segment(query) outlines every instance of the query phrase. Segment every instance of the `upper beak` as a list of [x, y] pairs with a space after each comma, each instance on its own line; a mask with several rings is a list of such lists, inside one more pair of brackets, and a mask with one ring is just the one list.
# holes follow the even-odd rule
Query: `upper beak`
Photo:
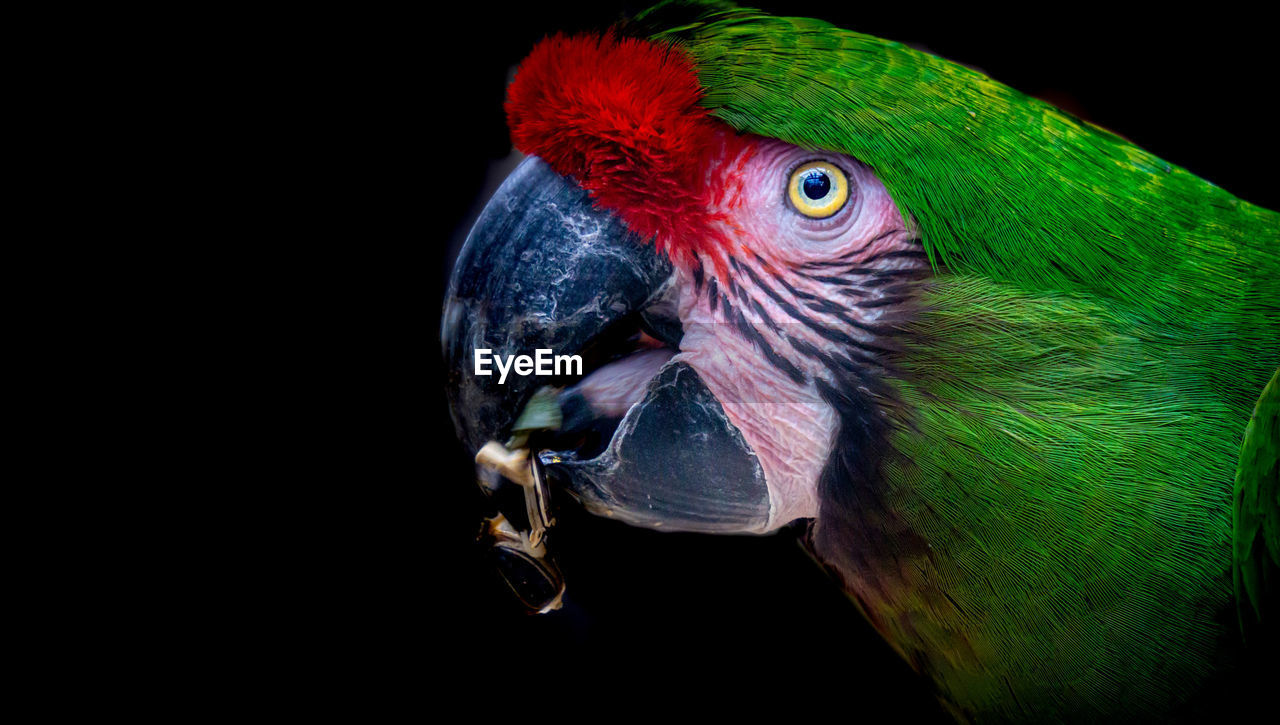
[[613, 215], [595, 208], [586, 192], [535, 157], [529, 157], [514, 170], [481, 213], [456, 262], [444, 310], [441, 334], [447, 373], [446, 387], [459, 436], [475, 451], [488, 440], [506, 437], [516, 416], [536, 389], [551, 382], [544, 378], [511, 374], [500, 384], [500, 375], [475, 375], [476, 349], [492, 350], [491, 356], [534, 355], [538, 349], [550, 349], [554, 355], [577, 355], [621, 321], [634, 316], [654, 302], [672, 278], [672, 265]]
[[[492, 356], [533, 355], [542, 348], [554, 355], [583, 355], [588, 379], [560, 395], [564, 424], [586, 429], [601, 418], [611, 417], [598, 448], [587, 449], [562, 435], [539, 457], [551, 478], [563, 484], [593, 512], [611, 515], [630, 523], [693, 531], [750, 532], [766, 530], [770, 507], [768, 490], [757, 458], [696, 371], [687, 363], [648, 349], [618, 348], [617, 340], [639, 330], [675, 349], [682, 333], [673, 302], [677, 277], [670, 262], [609, 212], [595, 208], [586, 192], [533, 156], [522, 163], [500, 187], [474, 226], [456, 263], [443, 315], [442, 341], [447, 372], [446, 387], [459, 436], [474, 452], [490, 440], [505, 441], [517, 416], [539, 386], [580, 382], [529, 375], [476, 375], [476, 350], [487, 348]], [[624, 405], [605, 416], [590, 401], [591, 393], [609, 385], [625, 390]]]

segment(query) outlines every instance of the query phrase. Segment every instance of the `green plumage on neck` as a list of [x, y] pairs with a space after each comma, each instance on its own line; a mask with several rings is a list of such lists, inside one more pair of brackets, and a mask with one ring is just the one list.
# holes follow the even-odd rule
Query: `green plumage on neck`
[[[1280, 358], [1280, 214], [1252, 205], [1106, 131], [957, 64], [895, 43], [806, 19], [778, 18], [719, 2], [673, 2], [640, 15], [633, 27], [685, 49], [696, 62], [706, 108], [737, 130], [855, 156], [873, 169], [920, 236], [937, 275], [921, 292], [891, 364], [895, 396], [878, 483], [886, 511], [868, 511], [854, 525], [912, 532], [925, 548], [885, 546], [884, 551], [839, 569], [871, 620], [911, 663], [932, 675], [956, 712], [992, 718], [1155, 716], [1226, 671], [1239, 640], [1235, 587], [1254, 600], [1250, 586], [1274, 577], [1278, 549], [1275, 468], [1259, 463], [1236, 478], [1245, 427]], [[1274, 460], [1275, 443], [1259, 423], [1256, 461]], [[1247, 529], [1233, 528], [1233, 497], [1243, 499]], [[1248, 620], [1266, 618], [1250, 604]]]

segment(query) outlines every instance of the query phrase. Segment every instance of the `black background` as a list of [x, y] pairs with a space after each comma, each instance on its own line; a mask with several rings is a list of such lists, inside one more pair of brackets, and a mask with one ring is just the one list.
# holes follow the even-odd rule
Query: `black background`
[[[509, 71], [546, 32], [600, 29], [648, 3], [573, 3], [510, 5], [486, 3], [469, 8], [471, 23], [432, 29], [426, 97], [441, 131], [428, 138], [432, 183], [427, 246], [429, 516], [431, 533], [426, 596], [439, 613], [424, 617], [429, 658], [444, 648], [456, 655], [452, 681], [474, 685], [455, 691], [481, 704], [490, 692], [504, 708], [526, 709], [507, 695], [529, 695], [528, 709], [556, 713], [568, 708], [607, 715], [633, 710], [655, 714], [677, 712], [677, 695], [691, 694], [718, 708], [792, 703], [803, 710], [828, 706], [871, 721], [944, 719], [927, 690], [860, 619], [848, 601], [803, 554], [788, 531], [771, 537], [719, 537], [653, 533], [586, 516], [570, 505], [562, 506], [555, 548], [568, 583], [566, 607], [554, 615], [528, 616], [472, 543], [487, 504], [472, 482], [470, 457], [454, 440], [440, 383], [437, 316], [454, 255], [511, 150], [501, 106]], [[1270, 23], [1225, 6], [1200, 6], [1195, 13], [1122, 14], [1105, 7], [1061, 6], [1060, 13], [955, 8], [941, 11], [912, 4], [765, 3], [755, 5], [776, 14], [817, 16], [847, 28], [909, 43], [976, 68], [1022, 91], [1045, 98], [1254, 203], [1280, 208], [1274, 173], [1274, 62]]]

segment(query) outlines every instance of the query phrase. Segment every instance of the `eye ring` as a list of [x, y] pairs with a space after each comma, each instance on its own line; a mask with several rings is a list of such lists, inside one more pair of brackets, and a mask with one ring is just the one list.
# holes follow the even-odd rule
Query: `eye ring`
[[849, 185], [847, 177], [838, 167], [829, 162], [819, 160], [805, 163], [795, 169], [791, 174], [788, 184], [788, 197], [793, 208], [805, 216], [816, 219], [822, 219], [832, 216], [843, 208], [849, 199]]

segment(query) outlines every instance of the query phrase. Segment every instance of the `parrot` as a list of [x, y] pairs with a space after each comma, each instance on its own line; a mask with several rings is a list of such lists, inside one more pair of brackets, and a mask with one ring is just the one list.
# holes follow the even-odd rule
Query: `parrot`
[[[1280, 217], [1138, 147], [1124, 138], [959, 63], [814, 19], [775, 16], [721, 0], [667, 0], [599, 33], [547, 36], [517, 67], [504, 104], [513, 145], [527, 155], [486, 204], [460, 251], [443, 305], [441, 340], [450, 410], [459, 439], [472, 451], [511, 435], [529, 400], [555, 390], [556, 422], [532, 454], [549, 481], [594, 514], [661, 531], [758, 536], [794, 528], [861, 617], [925, 680], [956, 720], [978, 722], [1165, 720], [1200, 711], [1235, 682], [1274, 682], [1280, 588]], [[477, 355], [507, 360], [541, 351], [581, 357], [580, 370], [482, 375]]]

